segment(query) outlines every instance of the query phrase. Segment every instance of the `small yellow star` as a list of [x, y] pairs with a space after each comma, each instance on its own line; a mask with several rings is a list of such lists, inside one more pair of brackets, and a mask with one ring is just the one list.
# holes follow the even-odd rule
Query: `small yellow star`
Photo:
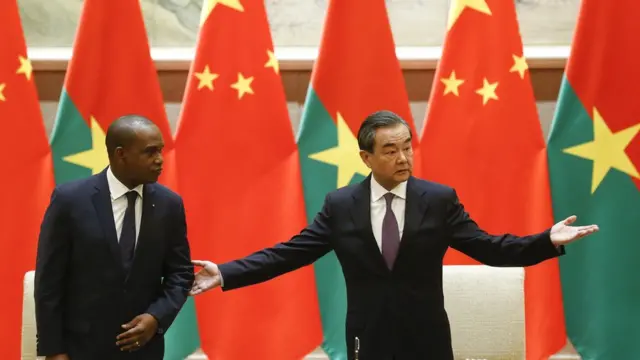
[[337, 168], [337, 188], [342, 187], [349, 184], [354, 175], [358, 174], [367, 176], [370, 171], [359, 155], [359, 149], [357, 139], [340, 113], [338, 111], [337, 116], [337, 137], [338, 143], [335, 147], [313, 154], [309, 155], [309, 158], [338, 167]]
[[440, 79], [442, 83], [444, 83], [445, 87], [444, 94], [442, 95], [447, 95], [448, 93], [452, 93], [456, 96], [459, 96], [459, 92], [458, 89], [461, 84], [465, 81], [461, 79], [457, 79], [456, 76], [455, 71], [452, 71], [449, 77], [450, 78], [442, 78]]
[[487, 79], [485, 77], [483, 80], [483, 87], [477, 90], [476, 89], [476, 93], [483, 96], [483, 105], [487, 105], [486, 104], [489, 100], [490, 99], [498, 100], [498, 97], [495, 92], [498, 85], [498, 82], [493, 83], [489, 83]]
[[199, 90], [205, 87], [212, 91], [214, 90], [213, 81], [219, 77], [219, 74], [211, 73], [208, 65], [205, 65], [203, 72], [197, 72], [193, 74], [199, 81], [197, 89]]
[[232, 87], [232, 88], [237, 90], [238, 92], [238, 99], [241, 99], [246, 93], [250, 94], [254, 94], [252, 87], [251, 89], [251, 84], [255, 77], [251, 77], [245, 78], [239, 71], [238, 76], [238, 81], [230, 86]]
[[524, 56], [518, 56], [514, 54], [513, 57], [514, 63], [515, 64], [511, 67], [510, 72], [515, 72], [517, 71], [520, 75], [521, 78], [524, 79], [525, 72], [528, 70], [528, 65], [526, 60]]
[[275, 73], [279, 75], [279, 64], [277, 59], [275, 56], [274, 52], [270, 50], [267, 50], [268, 61], [264, 64], [265, 68], [269, 68], [269, 67], [273, 68]]
[[244, 8], [240, 1], [241, 0], [206, 0], [203, 5], [201, 13], [200, 25], [202, 25], [212, 12], [216, 5], [223, 5], [240, 12], [244, 12]]
[[492, 13], [486, 1], [487, 0], [453, 0], [452, 4], [450, 8], [448, 20], [447, 25], [447, 30], [450, 30], [452, 26], [456, 23], [462, 12], [467, 8], [469, 8], [488, 15], [492, 15]]
[[88, 150], [64, 157], [63, 160], [67, 162], [87, 168], [92, 170], [93, 175], [100, 173], [109, 163], [108, 155], [105, 146], [105, 134], [100, 125], [92, 115], [90, 119], [91, 127], [92, 147]]
[[626, 174], [640, 179], [640, 175], [634, 164], [626, 153], [625, 150], [640, 130], [640, 123], [619, 131], [613, 134], [598, 111], [594, 106], [593, 121], [594, 140], [590, 142], [585, 143], [564, 149], [563, 152], [579, 157], [593, 161], [593, 167], [591, 193], [593, 194], [608, 172], [612, 169], [616, 169]]
[[19, 58], [20, 66], [16, 72], [16, 74], [24, 74], [28, 80], [32, 79], [31, 78], [32, 72], [33, 70], [31, 62], [29, 59], [22, 56], [17, 57]]
[[0, 101], [6, 102], [6, 99], [3, 92], [4, 92], [5, 86], [6, 88], [6, 83], [0, 83]]

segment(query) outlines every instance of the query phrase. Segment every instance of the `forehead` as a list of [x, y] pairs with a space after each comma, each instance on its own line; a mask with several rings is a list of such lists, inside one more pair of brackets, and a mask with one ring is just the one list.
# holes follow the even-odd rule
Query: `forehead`
[[163, 145], [163, 138], [161, 133], [156, 126], [141, 126], [135, 130], [135, 137], [134, 142], [142, 146], [158, 146]]
[[403, 143], [410, 139], [410, 134], [409, 130], [404, 124], [399, 124], [394, 126], [388, 127], [384, 127], [376, 129], [375, 140], [376, 146], [383, 146], [387, 144], [398, 144]]

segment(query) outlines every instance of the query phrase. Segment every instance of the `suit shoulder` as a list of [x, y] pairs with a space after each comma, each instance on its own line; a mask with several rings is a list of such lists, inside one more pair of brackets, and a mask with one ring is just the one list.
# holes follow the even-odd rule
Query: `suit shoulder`
[[153, 183], [155, 184], [150, 184], [156, 192], [157, 195], [163, 197], [167, 198], [170, 202], [181, 203], [183, 202], [182, 197], [177, 193], [171, 189], [166, 186], [159, 183]]
[[427, 180], [416, 178], [414, 178], [416, 186], [421, 189], [429, 195], [427, 196], [447, 199], [451, 199], [456, 197], [456, 192], [454, 188], [450, 186], [443, 184]]
[[339, 203], [346, 200], [350, 199], [353, 195], [362, 185], [361, 183], [357, 183], [348, 185], [329, 192], [327, 195], [327, 199], [329, 199], [333, 202], [337, 202]]
[[74, 195], [83, 194], [90, 190], [94, 188], [97, 183], [97, 174], [89, 177], [74, 180], [59, 184], [55, 186], [54, 191], [57, 195], [65, 197]]

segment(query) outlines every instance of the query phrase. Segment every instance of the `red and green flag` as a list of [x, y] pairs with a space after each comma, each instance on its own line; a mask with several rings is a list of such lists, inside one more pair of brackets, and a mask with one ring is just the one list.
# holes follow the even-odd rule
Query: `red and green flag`
[[[421, 141], [422, 175], [427, 179], [443, 183], [455, 188], [470, 215], [489, 233], [499, 234], [507, 232], [519, 235], [541, 232], [553, 225], [553, 221], [545, 143], [538, 116], [527, 63], [524, 54], [513, 0], [486, 0], [468, 1], [452, 0], [443, 52], [436, 73]], [[546, 359], [561, 349], [566, 342], [558, 263], [555, 259], [525, 269], [525, 287], [526, 360]], [[445, 265], [474, 264], [478, 262], [451, 248], [445, 255]]]
[[0, 1], [0, 33], [3, 39], [0, 43], [0, 117], [3, 121], [3, 130], [0, 136], [0, 152], [3, 156], [2, 163], [2, 199], [0, 203], [0, 272], [3, 276], [3, 292], [0, 302], [3, 314], [0, 324], [0, 337], [2, 341], [2, 357], [9, 359], [21, 359], [21, 335], [24, 279], [25, 273], [34, 269], [38, 235], [41, 221], [54, 185], [51, 155], [34, 81], [32, 66], [28, 56], [17, 4], [15, 0]]
[[[139, 2], [128, 0], [85, 0], [74, 44], [72, 56], [68, 66], [51, 140], [56, 183], [62, 183], [99, 173], [109, 164], [105, 144], [105, 132], [111, 122], [121, 116], [131, 114], [141, 115], [151, 120], [161, 129], [165, 143], [163, 174], [158, 181], [175, 190], [174, 157], [173, 139], [167, 118], [155, 68], [150, 55], [149, 46]], [[199, 346], [193, 304], [190, 298], [165, 336], [166, 360], [184, 359]]]
[[[289, 118], [279, 65], [275, 55], [264, 0], [218, 0], [204, 2], [195, 56], [190, 69], [176, 136], [176, 149], [179, 189], [184, 198], [190, 237], [194, 258], [211, 260], [218, 263], [236, 259], [286, 240], [300, 231], [306, 224], [298, 152]], [[213, 291], [195, 298], [203, 350], [209, 359], [300, 359], [315, 349], [322, 340], [313, 269], [307, 266], [267, 282], [227, 292]]]
[[640, 350], [640, 328], [637, 323], [640, 318], [640, 282], [637, 274], [640, 245], [637, 229], [640, 217], [640, 103], [637, 99], [636, 83], [640, 80], [640, 72], [635, 55], [640, 51], [640, 42], [633, 40], [633, 35], [640, 33], [640, 23], [636, 20], [640, 12], [640, 3], [632, 0], [611, 1], [583, 0], [548, 142], [548, 154], [554, 215], [557, 220], [575, 213], [581, 224], [598, 224], [601, 231], [567, 247], [567, 254], [560, 259], [560, 267], [568, 336], [583, 360], [618, 359], [636, 359]]
[[[330, 0], [328, 7], [318, 58], [315, 64], [304, 107], [298, 141], [303, 180], [307, 219], [311, 221], [322, 206], [326, 194], [336, 189], [363, 180], [370, 172], [360, 158], [356, 135], [361, 123], [369, 114], [381, 110], [389, 110], [401, 115], [410, 125], [414, 135], [414, 147], [417, 147], [417, 136], [410, 111], [404, 80], [397, 58], [384, 0]], [[347, 302], [345, 282], [341, 267], [333, 250], [315, 263], [316, 283], [322, 323], [323, 335], [322, 347], [332, 360], [346, 359], [345, 324]]]

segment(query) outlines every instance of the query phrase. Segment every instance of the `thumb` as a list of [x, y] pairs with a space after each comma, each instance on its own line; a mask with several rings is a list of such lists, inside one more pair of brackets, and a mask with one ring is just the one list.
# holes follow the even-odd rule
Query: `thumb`
[[565, 219], [563, 223], [566, 225], [569, 225], [575, 222], [577, 218], [575, 215], [572, 215]]
[[201, 267], [205, 267], [208, 263], [207, 261], [197, 260], [193, 260], [191, 261], [193, 265]]
[[130, 329], [134, 327], [141, 321], [140, 316], [137, 316], [129, 322], [121, 326], [125, 329]]

